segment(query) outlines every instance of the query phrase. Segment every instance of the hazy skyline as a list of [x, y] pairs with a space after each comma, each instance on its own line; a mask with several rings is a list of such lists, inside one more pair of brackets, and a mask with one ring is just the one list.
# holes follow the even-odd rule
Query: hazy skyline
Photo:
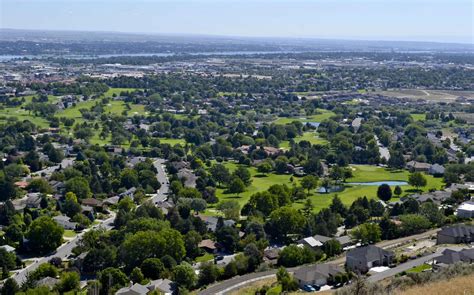
[[277, 0], [242, 0], [238, 1], [186, 0], [167, 1], [163, 0], [102, 0], [98, 1], [80, 0], [0, 0], [0, 27], [21, 29], [100, 31], [133, 32], [167, 34], [190, 34], [268, 37], [302, 37], [373, 40], [402, 40], [473, 43], [474, 9], [472, 1], [464, 0], [390, 0], [312, 0], [289, 1]]

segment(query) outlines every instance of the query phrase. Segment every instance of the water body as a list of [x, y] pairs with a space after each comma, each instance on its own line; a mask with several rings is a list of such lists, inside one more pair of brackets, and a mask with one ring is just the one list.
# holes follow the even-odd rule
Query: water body
[[402, 186], [407, 185], [409, 184], [405, 181], [378, 181], [374, 182], [350, 182], [346, 184], [350, 185], [354, 185], [373, 186], [378, 186], [383, 184], [387, 184], [391, 186]]
[[226, 56], [249, 55], [276, 54], [295, 53], [301, 53], [297, 51], [219, 51], [217, 52], [193, 52], [189, 53], [183, 52], [171, 53], [173, 52], [157, 53], [135, 53], [111, 54], [89, 55], [0, 55], [0, 61], [6, 61], [23, 58], [34, 59], [60, 58], [71, 59], [96, 59], [100, 58], [123, 57], [150, 57], [155, 56], [160, 57], [181, 56], [195, 56], [199, 55], [208, 56]]

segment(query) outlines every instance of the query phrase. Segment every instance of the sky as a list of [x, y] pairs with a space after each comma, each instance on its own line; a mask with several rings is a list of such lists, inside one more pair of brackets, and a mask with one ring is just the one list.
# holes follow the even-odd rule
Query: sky
[[232, 36], [318, 38], [370, 40], [399, 40], [474, 43], [474, 1], [468, 0], [94, 0], [0, 0], [0, 28], [51, 30], [100, 31], [151, 33], [164, 34], [188, 34]]

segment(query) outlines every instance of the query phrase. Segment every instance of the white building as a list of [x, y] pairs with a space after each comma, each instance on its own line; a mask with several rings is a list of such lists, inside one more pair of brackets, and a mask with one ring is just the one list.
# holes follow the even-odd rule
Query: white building
[[473, 218], [474, 216], [474, 201], [469, 201], [462, 203], [458, 208], [455, 214], [459, 217], [464, 218]]

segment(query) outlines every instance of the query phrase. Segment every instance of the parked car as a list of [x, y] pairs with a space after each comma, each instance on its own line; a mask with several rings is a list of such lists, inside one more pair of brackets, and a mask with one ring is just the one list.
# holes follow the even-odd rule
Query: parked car
[[321, 288], [321, 286], [315, 284], [311, 286], [317, 291], [319, 291]]
[[310, 292], [315, 292], [316, 290], [316, 289], [312, 287], [314, 286], [308, 285], [304, 285], [302, 289], [303, 291]]

